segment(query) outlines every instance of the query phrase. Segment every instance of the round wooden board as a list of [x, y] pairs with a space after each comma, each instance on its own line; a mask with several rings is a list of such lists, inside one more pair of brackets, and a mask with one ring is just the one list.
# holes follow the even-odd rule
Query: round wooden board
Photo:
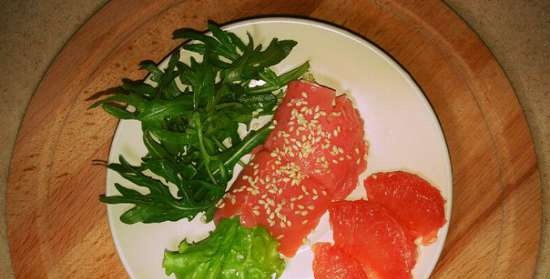
[[107, 222], [105, 206], [98, 202], [98, 195], [105, 191], [105, 168], [92, 165], [92, 159], [106, 159], [116, 124], [115, 120], [100, 110], [86, 110], [90, 103], [87, 99], [94, 93], [116, 85], [122, 77], [141, 78], [145, 73], [137, 68], [138, 62], [145, 59], [160, 60], [181, 42], [171, 40], [171, 32], [180, 27], [205, 28], [207, 18], [220, 23], [264, 15], [290, 15], [317, 19], [342, 26], [369, 39], [390, 54], [412, 75], [428, 97], [442, 124], [451, 155], [454, 175], [454, 196], [452, 218], [446, 246], [432, 278], [529, 278], [533, 275], [538, 250], [541, 214], [540, 183], [533, 145], [522, 110], [506, 77], [490, 52], [474, 33], [443, 3], [435, 1], [384, 0], [340, 1], [240, 1], [133, 1], [111, 1], [84, 25], [72, 38], [49, 69], [31, 102], [18, 135], [10, 170], [7, 207], [8, 231], [12, 261], [17, 278], [127, 278], [126, 273], [116, 253]]

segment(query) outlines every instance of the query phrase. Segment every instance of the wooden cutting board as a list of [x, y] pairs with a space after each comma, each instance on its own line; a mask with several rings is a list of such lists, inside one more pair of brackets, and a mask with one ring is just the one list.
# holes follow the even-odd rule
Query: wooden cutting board
[[138, 69], [138, 62], [145, 59], [160, 60], [179, 44], [171, 39], [171, 32], [180, 27], [205, 28], [207, 18], [223, 23], [245, 18], [266, 15], [290, 15], [317, 19], [342, 26], [369, 39], [389, 53], [412, 75], [428, 97], [442, 124], [451, 155], [454, 177], [453, 211], [448, 240], [433, 278], [530, 278], [533, 274], [538, 250], [541, 216], [540, 183], [533, 145], [522, 110], [506, 77], [490, 52], [475, 34], [444, 3], [432, 1], [386, 0], [264, 1], [242, 0], [218, 1], [111, 1], [84, 25], [71, 39], [48, 70], [29, 106], [17, 138], [10, 169], [7, 207], [8, 233], [12, 262], [17, 278], [127, 278], [114, 247], [107, 222], [105, 207], [97, 198], [105, 189], [105, 168], [92, 165], [92, 159], [106, 159], [117, 122], [100, 110], [86, 110], [90, 103], [86, 99], [96, 92], [117, 85], [121, 77], [140, 78], [146, 74]]

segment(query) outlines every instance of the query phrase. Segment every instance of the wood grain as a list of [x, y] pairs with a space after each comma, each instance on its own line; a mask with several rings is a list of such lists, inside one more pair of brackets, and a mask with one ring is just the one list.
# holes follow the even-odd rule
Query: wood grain
[[90, 103], [86, 99], [96, 92], [116, 85], [121, 77], [140, 78], [145, 74], [136, 67], [142, 59], [160, 60], [179, 44], [171, 39], [171, 31], [183, 26], [204, 29], [208, 18], [223, 23], [245, 18], [266, 15], [291, 15], [317, 19], [342, 26], [372, 41], [390, 54], [413, 76], [432, 104], [443, 127], [451, 155], [454, 177], [454, 205], [448, 238], [442, 257], [432, 278], [532, 278], [538, 249], [541, 213], [539, 176], [532, 142], [522, 110], [506, 77], [490, 52], [473, 32], [441, 2], [396, 0], [273, 1], [172, 1], [111, 1], [77, 32], [54, 61], [32, 99], [19, 132], [10, 168], [7, 206], [8, 234], [13, 265], [17, 278], [127, 278], [112, 243], [104, 206], [96, 198], [105, 190], [105, 168], [92, 166], [91, 159], [106, 159], [116, 122], [100, 110], [86, 110]]

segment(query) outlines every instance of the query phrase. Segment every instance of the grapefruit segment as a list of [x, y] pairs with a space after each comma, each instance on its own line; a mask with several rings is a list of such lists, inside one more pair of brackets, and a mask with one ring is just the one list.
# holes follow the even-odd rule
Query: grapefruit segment
[[444, 207], [445, 202], [439, 190], [420, 177], [414, 174], [402, 171], [394, 171], [392, 172], [386, 172], [376, 173], [368, 177], [364, 182], [369, 200], [379, 203], [393, 212], [396, 218], [403, 226], [407, 228], [412, 236], [416, 238], [421, 237], [424, 244], [429, 244], [433, 242], [437, 239], [437, 232], [446, 222], [445, 218]]
[[336, 245], [355, 258], [362, 266], [366, 274], [373, 278], [382, 279], [392, 279], [411, 278], [411, 271], [415, 264], [417, 255], [416, 246], [412, 238], [386, 208], [369, 201], [360, 200], [356, 201], [344, 201], [333, 203], [329, 206], [330, 219], [333, 230], [333, 237]]
[[313, 270], [315, 279], [368, 279], [368, 278], [359, 262], [340, 248], [327, 243], [317, 243], [312, 248], [314, 253]]

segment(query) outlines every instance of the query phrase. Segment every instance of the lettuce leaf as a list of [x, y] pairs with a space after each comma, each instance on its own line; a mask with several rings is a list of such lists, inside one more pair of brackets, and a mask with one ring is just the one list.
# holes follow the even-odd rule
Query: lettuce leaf
[[190, 243], [185, 240], [180, 243], [178, 251], [165, 251], [163, 266], [167, 275], [175, 274], [177, 279], [255, 279], [278, 278], [284, 270], [285, 264], [277, 250], [278, 242], [262, 227], [246, 228], [241, 226], [238, 218], [222, 219], [214, 231], [204, 240], [194, 243]]

